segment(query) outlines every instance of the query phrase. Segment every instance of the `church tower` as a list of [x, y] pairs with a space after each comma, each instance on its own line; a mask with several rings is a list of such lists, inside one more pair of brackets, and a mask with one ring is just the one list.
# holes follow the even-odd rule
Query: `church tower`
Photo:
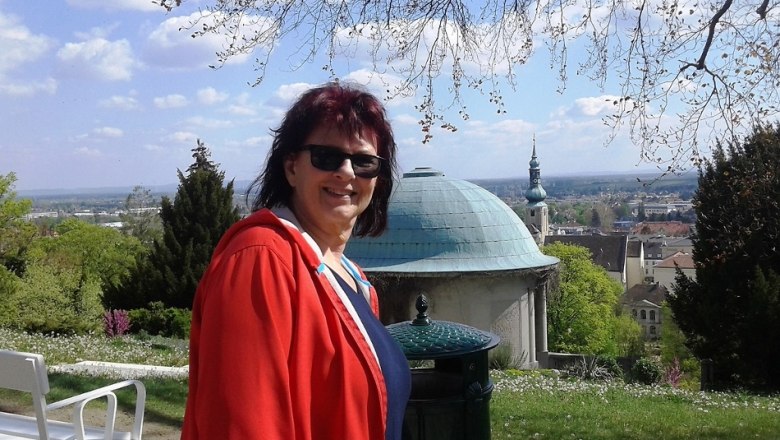
[[543, 246], [545, 237], [549, 233], [548, 214], [548, 206], [544, 201], [547, 195], [541, 184], [540, 172], [540, 168], [536, 153], [535, 138], [534, 139], [533, 150], [531, 159], [529, 163], [529, 174], [530, 182], [529, 187], [525, 194], [528, 202], [527, 209], [527, 216], [526, 225], [539, 246]]

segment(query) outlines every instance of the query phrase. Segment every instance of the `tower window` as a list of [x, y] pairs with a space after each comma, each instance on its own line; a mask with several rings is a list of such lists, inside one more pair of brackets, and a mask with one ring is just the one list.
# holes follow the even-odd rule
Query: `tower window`
[[656, 317], [656, 314], [654, 310], [652, 310], [649, 312], [650, 320], [651, 320], [655, 321]]
[[646, 314], [646, 310], [641, 310], [640, 315], [641, 319], [645, 320], [647, 318]]

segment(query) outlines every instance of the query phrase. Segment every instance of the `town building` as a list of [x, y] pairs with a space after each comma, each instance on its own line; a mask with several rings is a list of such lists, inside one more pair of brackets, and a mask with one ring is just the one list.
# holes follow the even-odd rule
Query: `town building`
[[675, 278], [677, 274], [677, 268], [681, 269], [682, 273], [695, 280], [696, 279], [695, 266], [692, 254], [677, 252], [665, 258], [654, 267], [654, 278], [655, 282], [666, 287], [670, 292], [675, 282]]
[[604, 268], [610, 277], [621, 284], [625, 290], [627, 281], [627, 269], [626, 265], [627, 257], [627, 235], [562, 235], [548, 236], [545, 241], [547, 244], [556, 243], [560, 243], [579, 246], [587, 248], [590, 252], [593, 263]]
[[630, 287], [635, 285], [645, 283], [645, 268], [644, 243], [636, 240], [628, 240], [626, 247], [626, 286]]
[[692, 225], [678, 221], [646, 221], [635, 224], [631, 230], [632, 235], [656, 236], [675, 237], [686, 237], [691, 235], [692, 231]]
[[624, 311], [632, 316], [642, 328], [644, 339], [653, 340], [660, 338], [663, 321], [662, 316], [662, 307], [668, 293], [667, 287], [656, 283], [651, 284], [637, 284], [627, 290], [621, 299], [621, 305]]

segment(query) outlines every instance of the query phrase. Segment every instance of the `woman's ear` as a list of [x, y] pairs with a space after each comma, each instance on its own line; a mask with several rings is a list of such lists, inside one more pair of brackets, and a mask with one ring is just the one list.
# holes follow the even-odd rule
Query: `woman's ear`
[[283, 165], [286, 178], [290, 187], [295, 188], [296, 176], [297, 159], [299, 155], [294, 153], [288, 155], [284, 160]]

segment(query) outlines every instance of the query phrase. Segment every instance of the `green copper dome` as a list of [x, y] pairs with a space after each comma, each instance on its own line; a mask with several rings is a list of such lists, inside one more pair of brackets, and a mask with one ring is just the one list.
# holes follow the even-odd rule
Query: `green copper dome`
[[525, 195], [528, 203], [533, 205], [540, 204], [545, 204], [544, 201], [547, 196], [546, 192], [540, 184], [535, 186], [531, 187], [526, 191]]
[[388, 229], [379, 237], [351, 237], [344, 254], [359, 264], [366, 271], [372, 273], [435, 274], [516, 270], [544, 267], [557, 264], [556, 258], [543, 255], [521, 219], [500, 199], [486, 190], [470, 182], [446, 177], [443, 173], [429, 168], [417, 168], [396, 182], [389, 204]]
[[532, 153], [532, 157], [529, 163], [529, 173], [530, 183], [525, 195], [529, 205], [529, 207], [546, 206], [545, 200], [547, 196], [546, 192], [541, 184], [540, 169], [540, 165], [537, 159], [535, 142]]

